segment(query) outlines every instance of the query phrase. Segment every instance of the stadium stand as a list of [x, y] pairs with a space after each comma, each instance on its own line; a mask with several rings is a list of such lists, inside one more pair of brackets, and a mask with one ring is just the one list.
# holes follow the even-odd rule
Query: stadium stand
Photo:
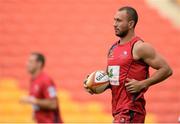
[[47, 65], [46, 70], [51, 75], [52, 75], [59, 88], [60, 105], [63, 118], [65, 122], [112, 122], [111, 111], [111, 95], [109, 90], [101, 95], [91, 96], [84, 91], [82, 83], [87, 74], [98, 69], [105, 69], [106, 65], [106, 57], [107, 51], [111, 44], [117, 40], [114, 34], [112, 25], [113, 21], [113, 16], [118, 7], [125, 5], [132, 5], [138, 10], [140, 18], [139, 24], [137, 26], [137, 33], [146, 41], [151, 43], [168, 60], [174, 71], [174, 75], [169, 79], [163, 83], [150, 88], [146, 96], [147, 100], [147, 115], [146, 122], [177, 122], [178, 117], [180, 114], [179, 104], [180, 100], [179, 93], [180, 85], [179, 81], [180, 67], [180, 61], [179, 57], [180, 51], [179, 47], [180, 43], [180, 33], [179, 29], [174, 28], [169, 20], [160, 16], [157, 10], [151, 8], [142, 0], [137, 1], [131, 0], [127, 1], [95, 0], [80, 0], [76, 1], [72, 0], [62, 0], [58, 1], [54, 0], [41, 0], [37, 1], [29, 0], [25, 1], [5, 0], [0, 2], [0, 76], [0, 106], [4, 106], [0, 110], [0, 122], [32, 122], [31, 113], [31, 107], [29, 106], [20, 105], [18, 101], [20, 96], [27, 93], [28, 81], [29, 78], [26, 72], [25, 64], [29, 54], [34, 51], [39, 51], [45, 54], [47, 58]]

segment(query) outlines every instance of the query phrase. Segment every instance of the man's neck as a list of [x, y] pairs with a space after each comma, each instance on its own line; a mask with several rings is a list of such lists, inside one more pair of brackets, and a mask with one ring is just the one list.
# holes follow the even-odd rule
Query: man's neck
[[37, 77], [42, 71], [43, 70], [38, 70], [32, 74], [32, 77], [33, 79]]
[[130, 41], [135, 35], [135, 33], [134, 32], [130, 33], [132, 32], [128, 33], [125, 37], [121, 38], [120, 45], [121, 43], [121, 45], [126, 43]]

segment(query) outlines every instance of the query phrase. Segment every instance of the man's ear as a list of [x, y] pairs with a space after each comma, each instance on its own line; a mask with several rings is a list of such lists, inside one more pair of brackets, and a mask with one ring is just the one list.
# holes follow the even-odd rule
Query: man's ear
[[129, 27], [130, 29], [134, 28], [135, 23], [132, 19], [130, 22], [129, 20]]

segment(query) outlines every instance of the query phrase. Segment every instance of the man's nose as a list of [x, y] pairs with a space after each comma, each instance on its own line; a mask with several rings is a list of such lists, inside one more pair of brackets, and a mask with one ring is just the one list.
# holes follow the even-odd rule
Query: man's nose
[[113, 24], [114, 27], [117, 27], [117, 23], [115, 21]]

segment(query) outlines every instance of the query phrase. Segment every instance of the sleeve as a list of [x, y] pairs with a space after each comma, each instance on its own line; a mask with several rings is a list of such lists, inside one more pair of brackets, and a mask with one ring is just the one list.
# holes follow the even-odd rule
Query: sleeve
[[56, 88], [52, 80], [46, 80], [44, 83], [43, 90], [43, 94], [44, 98], [50, 99], [51, 98], [56, 98], [57, 96]]

